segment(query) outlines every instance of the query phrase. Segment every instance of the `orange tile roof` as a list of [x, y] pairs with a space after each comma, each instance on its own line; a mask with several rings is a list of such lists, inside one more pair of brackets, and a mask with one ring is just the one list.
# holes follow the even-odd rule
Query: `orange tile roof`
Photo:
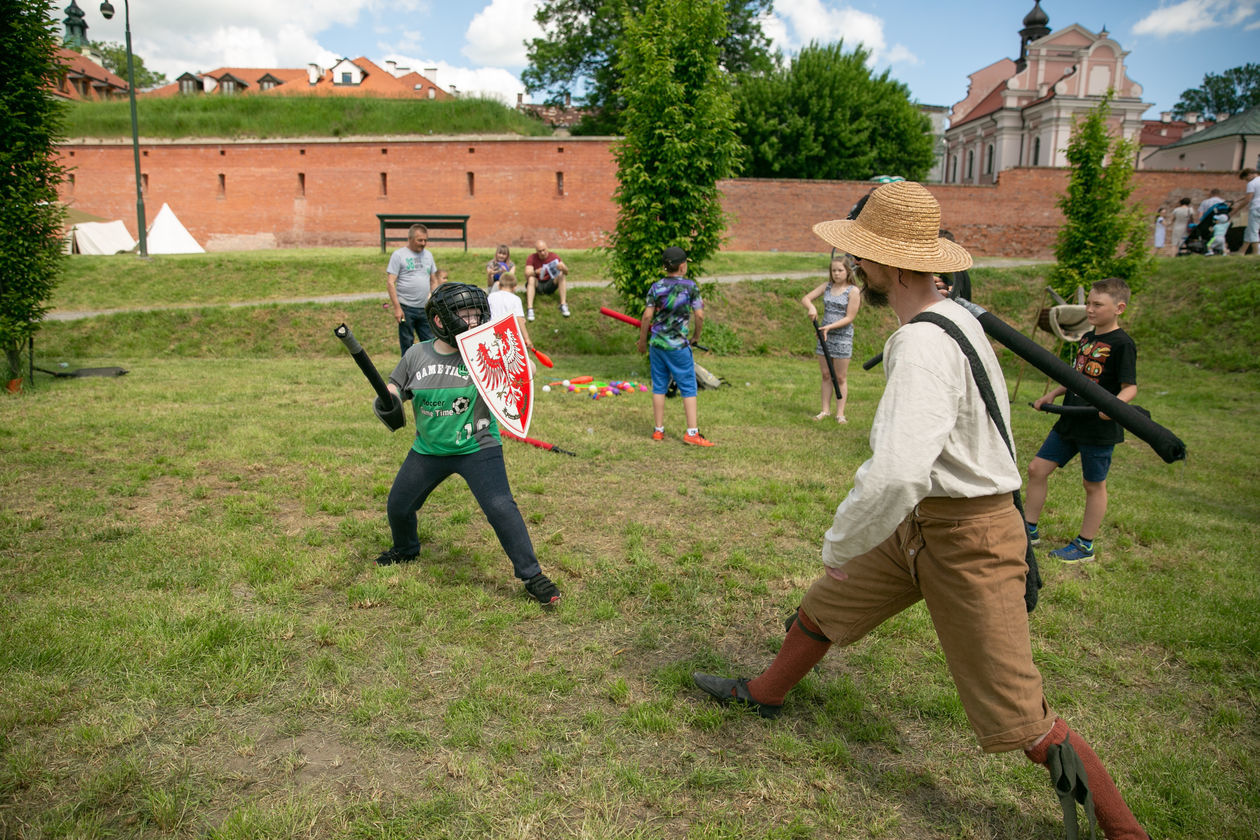
[[[106, 98], [109, 93], [120, 95], [126, 92], [128, 88], [126, 81], [79, 52], [64, 48], [59, 48], [56, 54], [66, 69], [61, 82], [53, 91], [55, 95], [72, 100], [95, 100]], [[77, 79], [86, 80], [89, 93], [85, 96], [72, 82]], [[101, 90], [105, 90], [105, 96], [101, 95]]]
[[1143, 120], [1139, 143], [1143, 146], [1166, 146], [1181, 139], [1191, 125], [1184, 121]]
[[[316, 84], [308, 88], [307, 92], [319, 95], [377, 96], [411, 98], [427, 98], [426, 87], [431, 85], [437, 90], [436, 99], [449, 98], [450, 94], [422, 75], [413, 71], [401, 78], [394, 76], [365, 57], [346, 59], [364, 71], [362, 81], [356, 85], [337, 84], [334, 80], [332, 68], [326, 70]], [[271, 93], [284, 93], [274, 89]], [[421, 86], [418, 90], [415, 85]]]
[[[240, 93], [250, 93], [261, 92], [259, 86], [261, 78], [270, 75], [277, 79], [282, 86], [297, 82], [302, 89], [307, 88], [308, 72], [301, 68], [260, 68], [238, 67], [220, 67], [210, 71], [180, 75], [193, 75], [200, 79], [211, 78], [217, 81], [225, 76], [229, 75], [244, 83], [247, 87]], [[179, 78], [175, 81], [142, 94], [146, 96], [161, 97], [173, 96], [180, 93]]]
[[997, 111], [1002, 107], [1004, 84], [999, 84], [988, 94], [969, 112], [961, 119], [951, 125], [951, 129], [958, 125], [962, 125]]
[[[428, 98], [428, 86], [436, 89], [435, 99], [449, 98], [450, 94], [422, 75], [413, 71], [398, 78], [364, 57], [350, 60], [363, 71], [362, 82], [356, 85], [342, 85], [334, 82], [331, 68], [323, 70], [316, 84], [310, 84], [308, 70], [304, 68], [268, 68], [222, 67], [210, 71], [185, 75], [193, 75], [200, 79], [210, 78], [217, 81], [228, 75], [245, 84], [239, 94], [286, 95], [298, 94], [403, 97], [412, 98]], [[179, 78], [171, 83], [147, 92], [143, 96], [168, 97], [180, 94]], [[280, 82], [275, 87], [265, 90], [260, 87], [260, 81], [269, 74]]]

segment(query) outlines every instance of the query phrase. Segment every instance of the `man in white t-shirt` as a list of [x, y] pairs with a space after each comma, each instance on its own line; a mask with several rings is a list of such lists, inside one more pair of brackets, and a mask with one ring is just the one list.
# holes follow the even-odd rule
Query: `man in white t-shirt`
[[1245, 190], [1248, 206], [1248, 220], [1244, 235], [1244, 244], [1239, 254], [1260, 253], [1260, 174], [1252, 169], [1244, 169], [1240, 174], [1240, 179], [1248, 181]]
[[399, 341], [402, 355], [414, 342], [430, 340], [432, 335], [425, 311], [425, 306], [436, 280], [437, 267], [431, 252], [427, 249], [428, 231], [424, 225], [415, 224], [410, 227], [407, 245], [392, 252], [387, 269], [387, 287], [392, 313], [398, 323]]

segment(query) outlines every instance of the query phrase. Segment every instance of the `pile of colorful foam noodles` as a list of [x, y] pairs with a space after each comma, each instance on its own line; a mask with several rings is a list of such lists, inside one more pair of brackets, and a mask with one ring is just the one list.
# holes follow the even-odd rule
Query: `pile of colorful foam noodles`
[[553, 388], [589, 397], [595, 400], [610, 396], [619, 396], [626, 393], [648, 392], [649, 386], [628, 380], [607, 382], [596, 381], [593, 376], [580, 376], [569, 379], [553, 381], [543, 386], [542, 390], [549, 393]]

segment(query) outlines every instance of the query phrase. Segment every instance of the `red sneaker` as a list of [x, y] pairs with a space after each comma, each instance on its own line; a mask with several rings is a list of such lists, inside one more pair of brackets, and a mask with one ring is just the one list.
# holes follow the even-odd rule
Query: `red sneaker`
[[685, 435], [682, 441], [686, 444], [705, 447], [713, 447], [715, 444], [709, 441], [702, 435], [698, 433], [694, 435]]
[[654, 430], [652, 434], [652, 439], [655, 441], [663, 441], [665, 438], [664, 431], [656, 431]]

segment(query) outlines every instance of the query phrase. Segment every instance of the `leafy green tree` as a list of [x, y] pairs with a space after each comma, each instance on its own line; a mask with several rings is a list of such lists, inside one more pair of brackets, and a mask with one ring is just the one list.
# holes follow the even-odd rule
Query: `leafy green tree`
[[[576, 127], [577, 134], [619, 134], [620, 116], [626, 105], [619, 59], [627, 16], [641, 16], [649, 6], [648, 0], [553, 0], [539, 4], [535, 18], [544, 30], [544, 37], [531, 40], [527, 48], [529, 65], [521, 76], [528, 90], [545, 92], [549, 104], [563, 104], [566, 95], [583, 94], [574, 100], [594, 112]], [[719, 42], [721, 67], [734, 74], [768, 71], [773, 65], [768, 40], [761, 29], [760, 19], [771, 10], [771, 0], [724, 0], [729, 24]]]
[[890, 78], [887, 71], [875, 77], [867, 65], [870, 53], [861, 45], [846, 53], [842, 41], [829, 45], [809, 44], [788, 65], [768, 74], [743, 78], [735, 92], [737, 131], [749, 151], [745, 176], [814, 179], [865, 179], [880, 174], [900, 175], [912, 180], [922, 180], [934, 162], [930, 120], [911, 102], [907, 86]]
[[720, 66], [721, 45], [727, 24], [723, 0], [647, 0], [641, 13], [626, 12], [619, 69], [624, 79], [624, 140], [615, 147], [619, 184], [614, 198], [619, 207], [616, 227], [611, 237], [610, 273], [621, 299], [630, 308], [642, 303], [649, 285], [661, 276], [661, 252], [668, 246], [681, 246], [690, 253], [689, 274], [699, 275], [703, 262], [717, 252], [725, 227], [717, 182], [736, 171], [740, 147], [732, 126], [733, 116], [729, 79]]
[[1071, 299], [1079, 285], [1088, 290], [1094, 281], [1117, 276], [1125, 280], [1134, 294], [1144, 286], [1153, 259], [1148, 247], [1146, 216], [1139, 206], [1129, 204], [1138, 142], [1110, 134], [1107, 124], [1113, 92], [1109, 91], [1100, 104], [1075, 125], [1065, 154], [1072, 169], [1067, 190], [1057, 202], [1067, 221], [1059, 232], [1055, 252], [1057, 263], [1050, 273], [1049, 285], [1064, 298]]
[[[123, 79], [127, 81], [127, 61], [125, 45], [112, 42], [91, 42], [91, 48], [99, 52], [103, 59], [103, 67]], [[143, 58], [132, 52], [134, 80], [137, 91], [150, 89], [166, 84], [168, 80], [164, 74], [150, 70], [145, 66]]]
[[4, 351], [7, 380], [21, 376], [23, 350], [48, 310], [47, 300], [55, 286], [62, 257], [61, 228], [64, 212], [56, 190], [64, 175], [55, 147], [61, 136], [62, 102], [49, 94], [64, 71], [55, 53], [59, 45], [54, 21], [48, 17], [46, 0], [7, 0], [0, 31], [0, 51], [9, 65], [0, 91], [0, 174], [0, 275], [0, 346]]
[[1260, 104], [1260, 64], [1249, 63], [1244, 65], [1226, 70], [1219, 74], [1209, 73], [1205, 75], [1200, 87], [1183, 91], [1180, 99], [1174, 107], [1173, 112], [1178, 119], [1192, 112], [1211, 117], [1221, 114], [1235, 114]]

